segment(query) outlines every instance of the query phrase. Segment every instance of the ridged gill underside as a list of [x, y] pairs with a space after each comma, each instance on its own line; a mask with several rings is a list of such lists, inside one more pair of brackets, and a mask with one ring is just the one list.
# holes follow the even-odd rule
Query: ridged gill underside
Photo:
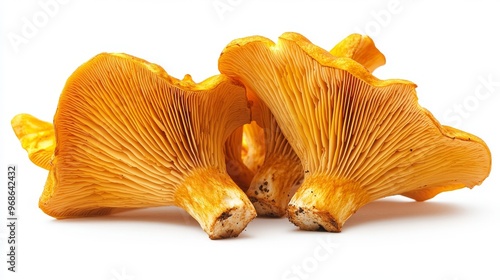
[[365, 68], [350, 58], [336, 57], [311, 43], [299, 34], [285, 32], [276, 44], [265, 38], [256, 36], [232, 41], [221, 54], [218, 67], [222, 73], [240, 81], [263, 101], [275, 116], [280, 128], [302, 161], [307, 176], [326, 176], [341, 181], [354, 182], [372, 199], [432, 188], [450, 189], [480, 184], [489, 173], [491, 160], [488, 148], [482, 140], [472, 135], [450, 128], [442, 127], [430, 113], [418, 105], [414, 84], [403, 80], [378, 80]]
[[159, 66], [125, 54], [104, 54], [97, 56], [77, 69], [68, 80], [59, 100], [59, 106], [54, 118], [56, 133], [56, 149], [51, 172], [40, 201], [41, 208], [50, 215], [58, 217], [77, 215], [89, 209], [105, 210], [109, 207], [132, 207], [173, 205], [175, 191], [192, 170], [211, 168], [225, 174], [223, 143], [233, 130], [249, 121], [250, 115], [243, 89], [222, 76], [214, 76], [199, 84], [189, 83], [172, 78]]

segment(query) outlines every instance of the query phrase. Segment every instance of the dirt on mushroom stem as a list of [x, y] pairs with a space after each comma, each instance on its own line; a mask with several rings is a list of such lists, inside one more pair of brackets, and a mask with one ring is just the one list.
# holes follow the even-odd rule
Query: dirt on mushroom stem
[[293, 197], [288, 205], [287, 214], [290, 221], [301, 229], [306, 230], [324, 230], [334, 232], [340, 232], [344, 223], [360, 208], [372, 200], [369, 195], [362, 188], [358, 183], [352, 181], [335, 178], [334, 176], [311, 172], [306, 175], [302, 184]]

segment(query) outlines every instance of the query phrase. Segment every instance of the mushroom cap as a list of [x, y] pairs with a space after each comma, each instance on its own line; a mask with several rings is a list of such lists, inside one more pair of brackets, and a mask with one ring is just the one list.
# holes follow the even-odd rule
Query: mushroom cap
[[354, 33], [350, 35], [337, 44], [335, 47], [330, 50], [330, 54], [337, 57], [343, 57], [350, 58], [354, 60], [366, 68], [369, 72], [373, 72], [377, 68], [385, 64], [386, 60], [385, 56], [381, 53], [375, 45], [373, 41], [370, 37], [366, 35], [362, 35]]
[[160, 66], [129, 55], [104, 53], [96, 56], [78, 68], [68, 80], [61, 95], [54, 119], [56, 146], [52, 168], [40, 201], [40, 207], [49, 215], [60, 218], [71, 216], [106, 213], [111, 208], [175, 205], [174, 197], [176, 190], [195, 168], [209, 168], [226, 175], [223, 150], [223, 143], [233, 130], [250, 121], [250, 113], [243, 88], [222, 75], [214, 76], [198, 84], [186, 80], [178, 80], [168, 75]]
[[[303, 184], [292, 199], [291, 204], [307, 204], [311, 211], [323, 211], [331, 217], [339, 230], [344, 221], [360, 207], [370, 201], [390, 195], [403, 194], [425, 200], [442, 191], [478, 185], [489, 175], [491, 168], [491, 154], [486, 144], [476, 136], [449, 127], [441, 126], [432, 114], [418, 104], [414, 83], [402, 79], [380, 80], [373, 76], [368, 69], [351, 58], [337, 57], [315, 45], [298, 33], [284, 33], [276, 44], [267, 38], [255, 36], [234, 40], [224, 49], [219, 60], [219, 71], [240, 82], [257, 95], [271, 111], [287, 139], [298, 155], [307, 173]], [[305, 190], [322, 190], [314, 195]]]

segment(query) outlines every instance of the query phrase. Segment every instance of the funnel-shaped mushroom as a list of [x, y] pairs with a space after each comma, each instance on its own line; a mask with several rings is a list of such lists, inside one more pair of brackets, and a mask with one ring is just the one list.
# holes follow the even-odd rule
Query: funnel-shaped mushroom
[[171, 77], [159, 66], [125, 54], [100, 54], [78, 68], [69, 78], [61, 95], [54, 119], [56, 145], [47, 182], [39, 202], [40, 208], [47, 214], [57, 218], [107, 214], [113, 208], [131, 208], [175, 205], [181, 207], [197, 220], [212, 239], [237, 236], [256, 215], [255, 210], [246, 196], [234, 183], [226, 173], [223, 148], [225, 139], [237, 128], [250, 121], [250, 114], [244, 88], [234, 83], [222, 75], [212, 77], [199, 84]]
[[[252, 108], [254, 119], [265, 128], [265, 136], [267, 149], [265, 159], [263, 165], [256, 173], [247, 194], [254, 205], [259, 215], [266, 216], [280, 217], [285, 215], [288, 203], [303, 180], [303, 171], [301, 163], [298, 157], [284, 136], [274, 117], [269, 109], [251, 90], [247, 90], [247, 94], [254, 105]], [[330, 52], [334, 56], [351, 58], [359, 62], [370, 71], [374, 71], [379, 66], [385, 64], [385, 57], [375, 46], [371, 38], [357, 34], [352, 34], [337, 44]]]
[[300, 158], [306, 174], [303, 183], [291, 200], [288, 209], [289, 219], [302, 229], [311, 230], [325, 229], [329, 231], [340, 231], [345, 221], [358, 209], [370, 201], [391, 195], [402, 194], [421, 200], [429, 199], [440, 192], [478, 185], [489, 175], [491, 164], [491, 155], [485, 143], [475, 136], [440, 124], [428, 111], [418, 105], [414, 83], [402, 80], [377, 80], [364, 66], [349, 58], [337, 57], [313, 44], [301, 35], [294, 33], [284, 33], [276, 44], [267, 38], [256, 36], [235, 40], [226, 47], [219, 60], [219, 68], [221, 72], [241, 82], [249, 89], [256, 93], [272, 112], [285, 136]]

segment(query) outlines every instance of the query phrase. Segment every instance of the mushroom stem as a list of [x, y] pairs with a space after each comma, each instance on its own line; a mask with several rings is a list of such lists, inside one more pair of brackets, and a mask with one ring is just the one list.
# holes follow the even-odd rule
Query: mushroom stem
[[361, 207], [371, 201], [370, 196], [364, 190], [359, 183], [353, 181], [340, 179], [329, 175], [321, 174], [313, 174], [315, 175], [306, 176], [301, 186], [292, 198], [288, 206], [288, 216], [290, 221], [301, 229], [314, 231], [317, 230], [324, 230], [332, 232], [340, 232], [345, 221]]
[[267, 156], [263, 165], [256, 174], [252, 182], [248, 191], [246, 192], [260, 216], [277, 217], [281, 217], [286, 214], [286, 209], [287, 205], [294, 193], [298, 189], [303, 178], [303, 173], [300, 161], [296, 155], [292, 156], [275, 153]]
[[250, 221], [256, 217], [256, 213], [254, 207], [243, 192], [231, 179], [227, 174], [223, 173], [217, 168], [204, 167], [193, 170], [180, 185], [176, 188], [175, 195], [175, 204], [184, 209], [198, 222], [211, 239], [219, 239], [238, 236]]

